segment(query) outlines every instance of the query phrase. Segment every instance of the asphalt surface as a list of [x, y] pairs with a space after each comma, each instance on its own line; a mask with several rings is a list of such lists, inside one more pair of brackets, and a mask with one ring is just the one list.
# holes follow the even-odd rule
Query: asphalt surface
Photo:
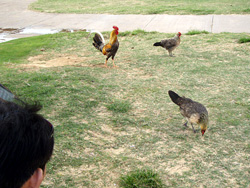
[[155, 31], [167, 33], [174, 33], [178, 32], [185, 33], [191, 30], [204, 30], [213, 33], [227, 32], [238, 33], [244, 33], [242, 32], [250, 33], [250, 15], [165, 15], [132, 15], [134, 14], [122, 15], [96, 14], [66, 14], [42, 13], [28, 10], [28, 5], [37, 0], [0, 0], [0, 29], [13, 28], [30, 30], [27, 32], [20, 33], [20, 32], [5, 34], [5, 38], [18, 38], [42, 34], [65, 29], [73, 30], [84, 29], [95, 29], [101, 31], [111, 31], [113, 25], [117, 25], [120, 29], [120, 31], [131, 31], [137, 29], [142, 29], [146, 31]]

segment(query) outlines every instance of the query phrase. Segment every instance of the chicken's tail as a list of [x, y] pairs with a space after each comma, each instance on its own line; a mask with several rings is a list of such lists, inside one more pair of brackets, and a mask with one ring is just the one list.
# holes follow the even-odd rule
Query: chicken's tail
[[7, 101], [12, 101], [17, 98], [12, 92], [1, 84], [0, 85], [0, 101], [1, 99]]
[[89, 34], [87, 38], [91, 35], [91, 33], [96, 33], [93, 39], [94, 40], [93, 45], [94, 47], [102, 52], [103, 46], [104, 48], [105, 40], [102, 34], [102, 33], [97, 30], [91, 29], [87, 29], [86, 32], [89, 32]]
[[153, 47], [154, 46], [162, 46], [161, 42], [158, 42], [154, 43]]
[[93, 39], [94, 43], [93, 41], [93, 46], [97, 49], [102, 52], [102, 50], [104, 46], [104, 41], [102, 39], [101, 35], [100, 35], [97, 33], [96, 33]]
[[170, 90], [168, 92], [171, 99], [175, 104], [180, 105], [182, 97], [181, 97], [176, 93]]
[[92, 29], [88, 29], [85, 31], [90, 33], [89, 34], [87, 38], [93, 33], [98, 33], [100, 36], [104, 44], [105, 42], [105, 40], [102, 34], [102, 33], [97, 30]]

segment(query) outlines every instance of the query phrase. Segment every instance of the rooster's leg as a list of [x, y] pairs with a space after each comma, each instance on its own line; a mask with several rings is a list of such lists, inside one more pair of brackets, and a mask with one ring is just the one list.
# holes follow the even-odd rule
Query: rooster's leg
[[106, 59], [104, 66], [107, 67], [107, 61], [109, 60]]
[[112, 59], [113, 65], [113, 67], [119, 67], [115, 65], [114, 60], [115, 59]]
[[196, 133], [196, 130], [194, 128], [192, 123], [191, 123], [193, 130], [194, 133]]

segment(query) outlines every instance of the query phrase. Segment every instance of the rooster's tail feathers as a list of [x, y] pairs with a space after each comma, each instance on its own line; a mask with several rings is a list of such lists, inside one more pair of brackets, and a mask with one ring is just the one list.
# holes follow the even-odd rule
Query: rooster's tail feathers
[[154, 46], [162, 46], [161, 42], [158, 42], [154, 43], [153, 47]]
[[13, 101], [16, 97], [13, 93], [1, 84], [0, 85], [0, 101], [2, 99], [6, 101]]
[[105, 43], [105, 40], [102, 34], [102, 33], [97, 30], [92, 29], [88, 29], [88, 30], [85, 31], [88, 32], [89, 32], [89, 36], [88, 37], [92, 34], [90, 33], [98, 33], [101, 38], [103, 43]]
[[104, 45], [104, 43], [101, 36], [97, 33], [96, 33], [93, 39], [94, 40], [93, 45], [94, 47], [102, 52], [102, 49]]
[[168, 92], [171, 99], [175, 104], [180, 105], [180, 101], [181, 97], [176, 93], [170, 90]]

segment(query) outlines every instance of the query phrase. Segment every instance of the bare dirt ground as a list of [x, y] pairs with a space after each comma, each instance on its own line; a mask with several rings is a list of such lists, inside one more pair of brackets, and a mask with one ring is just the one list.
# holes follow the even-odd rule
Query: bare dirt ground
[[46, 54], [39, 54], [41, 55], [33, 56], [28, 58], [28, 63], [17, 65], [20, 67], [26, 69], [33, 69], [31, 70], [43, 68], [60, 67], [68, 66], [81, 67], [97, 67], [106, 68], [104, 65], [104, 63], [100, 63], [95, 65], [85, 64], [84, 62], [86, 61], [87, 57], [80, 57], [76, 55], [65, 54], [55, 55], [56, 56], [52, 58], [48, 58]]

